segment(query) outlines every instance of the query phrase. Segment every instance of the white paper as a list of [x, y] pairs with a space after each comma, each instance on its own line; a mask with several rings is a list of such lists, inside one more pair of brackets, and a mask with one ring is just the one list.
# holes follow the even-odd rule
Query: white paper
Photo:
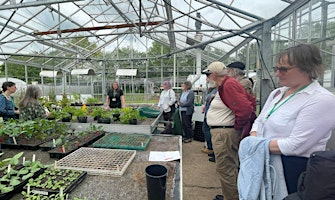
[[177, 160], [181, 158], [179, 151], [150, 151], [149, 160], [150, 161], [170, 161]]

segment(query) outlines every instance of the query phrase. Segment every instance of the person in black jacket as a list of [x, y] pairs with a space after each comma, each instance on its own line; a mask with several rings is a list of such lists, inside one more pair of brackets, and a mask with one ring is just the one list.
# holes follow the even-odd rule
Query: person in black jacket
[[114, 82], [112, 85], [112, 87], [107, 94], [106, 101], [106, 105], [107, 109], [114, 108], [121, 108], [125, 107], [125, 100], [123, 91], [120, 89], [117, 82]]

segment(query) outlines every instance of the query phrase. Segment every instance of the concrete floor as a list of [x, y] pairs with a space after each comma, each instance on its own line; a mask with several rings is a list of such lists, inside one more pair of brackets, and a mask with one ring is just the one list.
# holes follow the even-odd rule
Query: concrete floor
[[215, 163], [208, 161], [208, 155], [201, 152], [201, 148], [204, 146], [204, 142], [201, 142], [193, 140], [191, 143], [183, 143], [182, 148], [182, 168], [183, 190], [183, 200], [212, 200], [217, 194], [221, 194], [221, 188], [220, 183], [215, 170]]

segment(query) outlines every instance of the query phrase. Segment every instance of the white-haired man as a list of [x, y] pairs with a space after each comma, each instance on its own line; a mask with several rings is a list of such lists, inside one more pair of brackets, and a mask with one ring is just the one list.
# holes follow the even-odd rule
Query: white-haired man
[[[255, 109], [256, 103], [255, 99], [249, 94], [245, 90], [238, 80], [232, 77], [228, 76], [227, 67], [221, 62], [215, 61], [208, 66], [203, 72], [204, 73], [209, 74], [209, 78], [214, 81], [219, 85], [217, 93], [212, 101], [207, 114], [207, 122], [210, 127], [210, 130], [212, 137], [213, 148], [216, 159], [216, 171], [218, 172], [221, 184], [222, 192], [225, 200], [237, 200], [239, 199], [237, 187], [237, 180], [239, 163], [238, 154], [238, 149], [242, 134], [242, 130], [249, 121], [251, 115]], [[223, 196], [217, 195], [215, 199], [223, 199]]]

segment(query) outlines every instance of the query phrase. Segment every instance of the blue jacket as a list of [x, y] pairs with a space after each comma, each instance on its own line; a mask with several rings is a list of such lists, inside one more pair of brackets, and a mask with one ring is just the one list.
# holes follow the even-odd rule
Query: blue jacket
[[186, 103], [185, 101], [184, 103], [179, 106], [181, 107], [185, 107], [186, 109], [186, 115], [192, 115], [194, 111], [194, 92], [193, 90], [189, 90], [189, 94], [188, 92]]
[[238, 176], [238, 184], [239, 200], [256, 200], [261, 199], [268, 200], [272, 199], [271, 181], [270, 172], [270, 167], [269, 163], [270, 161], [270, 157], [269, 146], [270, 140], [263, 138], [250, 136], [242, 140], [240, 144], [239, 150], [240, 168]]
[[269, 147], [270, 139], [263, 138], [259, 137], [250, 136], [245, 138], [241, 141], [239, 149], [240, 169], [238, 176], [238, 186], [239, 196], [240, 200], [281, 200], [287, 196], [287, 191], [286, 184], [284, 178], [283, 169], [280, 155], [270, 155]]

